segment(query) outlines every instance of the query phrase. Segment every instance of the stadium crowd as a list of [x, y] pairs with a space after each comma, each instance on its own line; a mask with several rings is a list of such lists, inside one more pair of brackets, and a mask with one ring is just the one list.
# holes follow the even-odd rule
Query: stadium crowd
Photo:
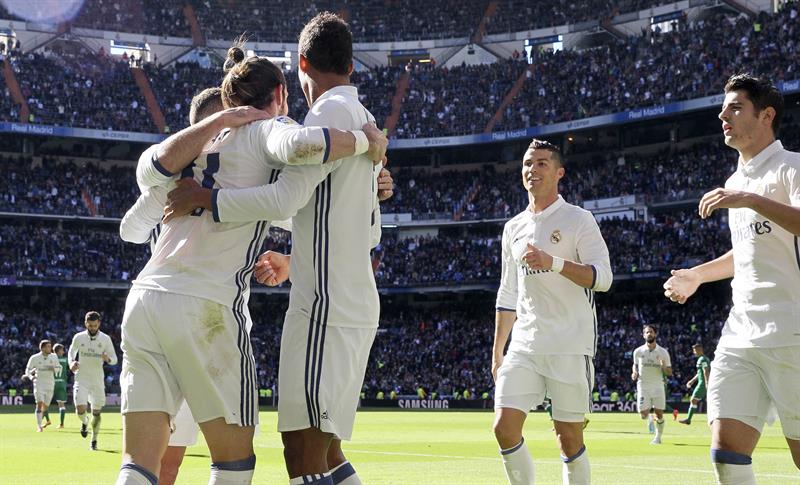
[[[416, 67], [411, 70], [410, 81], [394, 136], [405, 138], [464, 135], [483, 132], [520, 74], [529, 69], [521, 90], [502, 112], [502, 118], [492, 129], [500, 131], [554, 123], [721, 93], [723, 84], [737, 66], [747, 65], [753, 72], [766, 75], [777, 82], [799, 77], [796, 60], [800, 46], [796, 3], [789, 3], [776, 15], [761, 14], [755, 19], [718, 13], [700, 20], [678, 22], [678, 28], [669, 32], [645, 30], [642, 34], [602, 46], [583, 50], [533, 51], [528, 65], [526, 57], [498, 61], [488, 66]], [[31, 110], [31, 122], [90, 128], [156, 132], [155, 127], [127, 65], [89, 52], [45, 51], [9, 56]], [[183, 64], [171, 67], [146, 67], [171, 129], [185, 126], [187, 100], [198, 91], [220, 81], [221, 72]], [[401, 69], [381, 67], [354, 75], [352, 82], [360, 87], [363, 100], [382, 123], [391, 110], [391, 101]], [[208, 14], [214, 22], [236, 22], [237, 15], [261, 24], [262, 18], [238, 6], [232, 16]], [[302, 119], [307, 108], [296, 84], [292, 87], [291, 116]], [[287, 18], [301, 22], [305, 15], [297, 11], [295, 15], [282, 15], [280, 24], [296, 37], [298, 28], [282, 22]], [[315, 9], [312, 2], [287, 2], [289, 11]], [[18, 108], [5, 101], [3, 119], [15, 118]], [[215, 11], [212, 0], [205, 0], [210, 12]], [[264, 9], [253, 2], [254, 10]]]
[[[119, 238], [116, 225], [104, 224], [98, 227], [77, 223], [65, 227], [49, 222], [34, 222], [11, 219], [0, 224], [0, 236], [2, 240], [0, 276], [11, 276], [21, 279], [128, 281], [140, 271], [149, 257], [148, 249], [143, 245], [127, 244]], [[399, 287], [425, 285], [456, 285], [466, 283], [493, 283], [499, 280], [501, 246], [500, 241], [501, 225], [495, 225], [452, 231], [441, 230], [423, 235], [405, 236], [401, 233], [385, 230], [381, 242], [375, 251], [376, 280], [381, 287]], [[672, 268], [686, 266], [722, 255], [729, 247], [729, 234], [725, 218], [722, 214], [702, 221], [695, 213], [652, 214], [648, 220], [606, 219], [599, 224], [610, 249], [612, 267], [616, 273], [625, 274], [646, 271], [665, 271]], [[270, 235], [268, 248], [285, 253], [290, 251], [289, 235], [276, 229]]]
[[[381, 391], [387, 400], [392, 395], [415, 395], [420, 387], [427, 395], [452, 396], [478, 398], [493, 391], [490, 369], [494, 306], [491, 298], [469, 303], [453, 301], [436, 303], [435, 307], [407, 305], [395, 303], [384, 305], [378, 334], [373, 345], [364, 384], [364, 396], [374, 399]], [[635, 384], [630, 379], [632, 351], [643, 343], [642, 324], [655, 324], [658, 329], [658, 342], [670, 352], [675, 373], [668, 381], [670, 393], [680, 395], [686, 393], [683, 385], [695, 372], [690, 344], [701, 341], [712, 354], [728, 309], [723, 298], [704, 294], [701, 300], [681, 307], [664, 299], [615, 302], [599, 299], [598, 304], [598, 348], [596, 357], [597, 391], [606, 398], [613, 390], [622, 395], [635, 390]], [[73, 291], [64, 296], [22, 304], [10, 301], [0, 304], [0, 382], [0, 390], [26, 387], [19, 380], [26, 358], [36, 352], [39, 340], [45, 338], [68, 345], [73, 334], [83, 330], [83, 316], [90, 308], [102, 314], [102, 330], [110, 335], [119, 353], [120, 326], [124, 305], [124, 293], [77, 296]], [[283, 316], [288, 303], [285, 297], [253, 295], [249, 308], [254, 322], [251, 339], [256, 357], [260, 388], [277, 389], [278, 350]], [[119, 366], [107, 367], [107, 383], [109, 392], [117, 392]]]
[[41, 51], [9, 56], [21, 89], [30, 110], [29, 123], [110, 130], [150, 132], [157, 131], [138, 87], [135, 83], [128, 64], [120, 59], [98, 55], [81, 46], [77, 49], [51, 50], [47, 48]]
[[[638, 202], [646, 203], [697, 199], [704, 191], [722, 185], [735, 168], [736, 153], [715, 139], [680, 149], [664, 149], [653, 154], [621, 153], [598, 154], [587, 160], [568, 162], [566, 175], [561, 181], [561, 193], [568, 202], [581, 205], [589, 200], [636, 195]], [[90, 216], [121, 217], [138, 195], [132, 165], [110, 165], [97, 160], [80, 165], [68, 157], [45, 156], [40, 159], [17, 155], [0, 156], [0, 211]], [[527, 196], [519, 180], [518, 163], [497, 166], [488, 164], [478, 168], [460, 170], [448, 169], [392, 168], [395, 185], [395, 195], [381, 205], [383, 214], [411, 214], [415, 220], [473, 220], [511, 217], [528, 205]], [[783, 128], [785, 146], [790, 149], [799, 145], [796, 136], [800, 132], [795, 124]]]

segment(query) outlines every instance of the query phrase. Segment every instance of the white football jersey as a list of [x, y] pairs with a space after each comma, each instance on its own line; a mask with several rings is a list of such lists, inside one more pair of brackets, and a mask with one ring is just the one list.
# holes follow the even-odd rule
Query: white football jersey
[[[241, 188], [265, 185], [274, 182], [287, 163], [300, 164], [320, 164], [327, 160], [329, 149], [327, 129], [302, 127], [286, 116], [252, 123], [232, 130], [223, 130], [205, 147], [201, 155], [181, 173], [181, 177], [192, 177], [205, 188], [213, 189], [214, 211], [199, 209], [191, 214], [162, 225], [151, 258], [133, 283], [134, 288], [168, 292], [208, 299], [229, 307], [246, 302], [250, 291], [249, 283], [254, 264], [269, 227], [270, 214], [259, 214], [248, 222], [219, 222], [217, 199], [220, 188]], [[172, 177], [165, 174], [155, 158], [153, 149], [148, 160], [146, 151], [140, 159], [137, 175], [142, 177], [141, 187], [172, 184]], [[141, 224], [142, 229], [148, 224]]]
[[[733, 305], [719, 341], [719, 346], [732, 348], [800, 346], [800, 242], [798, 237], [749, 208], [729, 208], [729, 223], [733, 248], [734, 276], [731, 284]], [[740, 160], [737, 171], [727, 180], [725, 187], [757, 194], [784, 204], [800, 207], [800, 154], [785, 150], [780, 141], [775, 141], [747, 163]]]
[[633, 357], [634, 363], [639, 374], [638, 384], [645, 387], [652, 386], [663, 386], [664, 380], [663, 372], [659, 361], [663, 361], [666, 367], [671, 367], [671, 362], [669, 354], [667, 350], [657, 344], [655, 348], [651, 351], [645, 344], [634, 350]]
[[90, 336], [87, 329], [75, 335], [70, 346], [68, 354], [68, 359], [70, 368], [75, 361], [79, 361], [79, 368], [75, 375], [75, 382], [91, 384], [102, 383], [104, 378], [102, 353], [106, 353], [110, 360], [108, 365], [116, 365], [118, 361], [116, 352], [111, 339], [108, 335], [99, 330], [95, 336]]
[[[319, 166], [291, 166], [282, 171], [275, 184], [238, 190], [221, 190], [216, 193], [215, 211], [221, 221], [248, 221], [259, 216], [292, 217], [291, 293], [288, 313], [298, 312], [324, 325], [373, 328], [378, 325], [379, 301], [372, 265], [370, 251], [380, 239], [380, 213], [377, 200], [377, 174], [381, 170], [364, 155], [329, 162]], [[339, 86], [329, 90], [317, 99], [305, 119], [305, 126], [327, 126], [343, 130], [360, 130], [365, 123], [374, 122], [374, 118], [359, 101], [357, 90], [354, 86]]]
[[54, 387], [56, 377], [61, 375], [62, 369], [57, 357], [55, 353], [51, 353], [46, 356], [41, 351], [30, 357], [27, 364], [25, 373], [30, 375], [32, 370], [37, 370], [33, 379], [37, 387], [41, 389], [49, 389]]
[[[539, 354], [580, 355], [594, 356], [598, 334], [594, 291], [608, 291], [613, 280], [608, 250], [597, 223], [591, 212], [566, 202], [560, 195], [556, 201], [538, 215], [526, 209], [505, 224], [502, 239], [502, 275], [496, 303], [498, 311], [515, 311], [517, 319], [514, 324], [509, 349]], [[551, 255], [577, 263], [590, 265], [594, 268], [595, 279], [591, 289], [581, 287], [563, 276], [550, 270], [530, 270], [522, 259], [529, 243]]]

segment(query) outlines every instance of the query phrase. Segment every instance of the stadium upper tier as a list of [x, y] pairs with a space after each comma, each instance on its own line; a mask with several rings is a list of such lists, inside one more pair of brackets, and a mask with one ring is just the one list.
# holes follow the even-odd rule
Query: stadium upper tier
[[[530, 59], [499, 60], [491, 65], [438, 67], [378, 68], [353, 75], [353, 83], [360, 87], [362, 100], [382, 123], [387, 122], [395, 138], [425, 138], [475, 134], [539, 126], [719, 94], [728, 76], [743, 69], [766, 76], [775, 82], [799, 79], [800, 30], [795, 2], [774, 15], [761, 14], [756, 19], [719, 13], [697, 22], [680, 21], [677, 30], [665, 33], [649, 31], [593, 49], [533, 52]], [[14, 51], [8, 56], [31, 112], [28, 123], [155, 133], [158, 110], [166, 116], [166, 128], [172, 132], [185, 126], [188, 101], [192, 95], [222, 79], [222, 70], [176, 63], [167, 67], [145, 66], [156, 101], [149, 109], [143, 98], [146, 89], [135, 82], [135, 74], [124, 65], [89, 51], [46, 50], [42, 52], [23, 54]], [[290, 115], [301, 120], [308, 108], [296, 82], [296, 73], [286, 73], [291, 90]], [[14, 119], [21, 109], [6, 99], [0, 106], [2, 119]], [[392, 99], [403, 100], [393, 106]]]
[[[665, 0], [595, 0], [534, 2], [519, 0], [501, 0], [497, 2], [486, 0], [444, 0], [433, 2], [425, 0], [276, 0], [267, 3], [257, 0], [84, 0], [83, 5], [71, 21], [73, 26], [118, 32], [142, 33], [161, 36], [190, 37], [192, 15], [196, 18], [206, 38], [229, 41], [246, 30], [254, 41], [275, 42], [295, 42], [304, 23], [320, 11], [333, 11], [349, 21], [356, 42], [377, 42], [459, 38], [470, 37], [477, 29], [486, 15], [485, 29], [488, 34], [524, 31], [608, 18], [617, 14], [637, 11], [672, 2]], [[10, 12], [0, 6], [0, 18], [21, 19], [28, 17], [40, 18], [49, 12]]]
[[[441, 302], [434, 308], [385, 302], [379, 330], [372, 348], [364, 384], [366, 396], [373, 399], [377, 393], [415, 394], [418, 386], [444, 397], [468, 389], [472, 398], [479, 398], [483, 392], [493, 392], [489, 355], [493, 338], [494, 303], [489, 295], [487, 299]], [[658, 325], [660, 343], [670, 351], [674, 375], [668, 379], [669, 393], [682, 395], [687, 391], [682, 384], [694, 375], [696, 359], [691, 355], [691, 344], [704, 341], [710, 349], [718, 338], [729, 307], [723, 298], [702, 294], [702, 300], [683, 306], [674, 304], [661, 297], [618, 302], [601, 299], [598, 303], [598, 350], [595, 362], [597, 389], [604, 397], [616, 390], [622, 396], [635, 390], [635, 383], [630, 380], [631, 351], [642, 344], [641, 326], [648, 323]], [[40, 338], [68, 344], [73, 334], [83, 330], [83, 313], [90, 308], [100, 311], [103, 317], [102, 330], [111, 336], [118, 350], [120, 339], [119, 327], [124, 307], [122, 295], [80, 293], [73, 291], [48, 300], [47, 305], [5, 301], [0, 306], [0, 391], [27, 386], [19, 381], [20, 367], [35, 352]], [[286, 298], [252, 296], [249, 305], [254, 322], [251, 338], [257, 362], [260, 389], [274, 388], [277, 381], [279, 344]], [[109, 389], [117, 389], [120, 366], [107, 367]]]

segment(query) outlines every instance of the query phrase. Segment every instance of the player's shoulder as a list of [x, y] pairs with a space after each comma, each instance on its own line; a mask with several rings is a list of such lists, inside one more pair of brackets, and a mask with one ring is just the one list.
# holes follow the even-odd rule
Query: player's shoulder
[[522, 226], [524, 226], [528, 218], [529, 211], [527, 209], [517, 214], [507, 221], [504, 225], [504, 232], [508, 232], [510, 233]]
[[634, 349], [634, 354], [639, 354], [643, 352], [646, 348], [646, 345], [642, 345]]
[[309, 125], [332, 125], [335, 123], [339, 125], [346, 121], [355, 124], [356, 120], [361, 118], [360, 114], [363, 113], [367, 119], [375, 119], [356, 98], [345, 93], [337, 91], [321, 98], [316, 101], [310, 109], [305, 117], [304, 124]]

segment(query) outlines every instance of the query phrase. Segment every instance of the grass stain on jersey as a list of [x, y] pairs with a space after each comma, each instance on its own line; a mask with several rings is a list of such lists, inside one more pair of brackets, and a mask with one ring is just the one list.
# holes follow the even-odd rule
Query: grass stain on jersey
[[324, 145], [306, 143], [302, 143], [295, 148], [292, 155], [289, 160], [289, 164], [294, 164], [303, 163], [307, 160], [320, 154], [326, 149]]

